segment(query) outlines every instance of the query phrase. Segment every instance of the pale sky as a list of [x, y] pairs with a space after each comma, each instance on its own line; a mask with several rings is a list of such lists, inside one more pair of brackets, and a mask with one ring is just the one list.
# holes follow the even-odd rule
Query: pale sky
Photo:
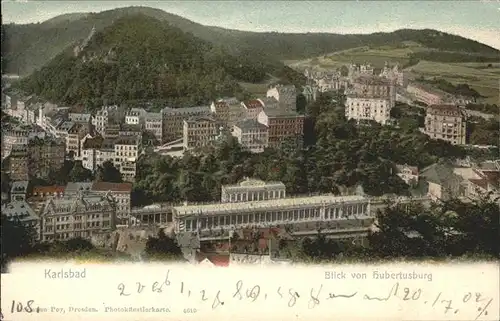
[[198, 23], [232, 29], [252, 31], [302, 32], [359, 33], [388, 32], [403, 28], [419, 29], [430, 28], [458, 35], [479, 41], [500, 50], [500, 0], [492, 1], [481, 0], [445, 1], [310, 1], [303, 0], [295, 1], [159, 1], [77, 1], [1, 0], [3, 23], [32, 23], [41, 22], [61, 14], [76, 12], [97, 12], [120, 7], [135, 6], [146, 6], [156, 8], [179, 15]]

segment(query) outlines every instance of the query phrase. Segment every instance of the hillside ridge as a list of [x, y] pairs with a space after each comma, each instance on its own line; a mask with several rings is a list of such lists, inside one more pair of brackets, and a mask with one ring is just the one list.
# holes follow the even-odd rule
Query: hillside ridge
[[474, 53], [492, 57], [500, 57], [500, 51], [476, 41], [430, 29], [417, 30], [411, 29], [402, 29], [392, 32], [378, 32], [370, 34], [294, 33], [255, 32], [225, 29], [220, 27], [206, 26], [158, 9], [146, 7], [127, 7], [95, 13], [66, 14], [38, 24], [18, 25], [13, 24], [3, 25], [2, 55], [4, 60], [4, 72], [26, 75], [41, 67], [63, 50], [86, 37], [93, 25], [99, 31], [110, 25], [116, 20], [124, 16], [140, 13], [163, 21], [167, 21], [172, 25], [199, 38], [238, 54], [244, 53], [256, 55], [266, 58], [280, 60], [303, 59], [366, 45], [370, 46], [393, 45], [406, 41], [413, 41], [434, 49], [448, 51]]

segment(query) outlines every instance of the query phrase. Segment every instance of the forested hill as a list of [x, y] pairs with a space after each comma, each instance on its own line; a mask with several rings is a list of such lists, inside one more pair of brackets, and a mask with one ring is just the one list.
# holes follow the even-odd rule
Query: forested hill
[[25, 75], [42, 66], [67, 47], [75, 42], [85, 38], [93, 25], [99, 31], [107, 27], [119, 18], [132, 14], [140, 13], [169, 23], [199, 38], [237, 53], [256, 55], [279, 60], [302, 59], [357, 47], [370, 46], [398, 45], [408, 41], [418, 43], [427, 48], [447, 52], [468, 53], [461, 58], [476, 61], [477, 57], [499, 57], [500, 51], [478, 42], [434, 30], [400, 30], [389, 33], [378, 33], [363, 35], [346, 35], [319, 33], [291, 34], [277, 33], [261, 33], [232, 30], [202, 25], [176, 15], [157, 9], [142, 7], [128, 7], [96, 13], [63, 15], [38, 24], [18, 25], [3, 25], [2, 49], [3, 67], [4, 72]]
[[26, 92], [36, 94], [53, 102], [71, 105], [83, 104], [91, 108], [106, 103], [110, 104], [133, 100], [162, 100], [164, 104], [179, 106], [204, 104], [217, 97], [235, 94], [242, 91], [237, 81], [261, 82], [266, 76], [266, 66], [247, 58], [230, 55], [210, 43], [195, 37], [165, 22], [140, 14], [119, 18], [111, 25], [95, 33], [76, 57], [72, 45], [58, 55], [46, 65], [21, 81], [19, 85]]

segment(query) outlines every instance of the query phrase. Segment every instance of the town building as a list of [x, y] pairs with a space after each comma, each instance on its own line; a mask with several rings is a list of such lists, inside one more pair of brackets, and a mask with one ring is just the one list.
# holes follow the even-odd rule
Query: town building
[[11, 185], [10, 196], [11, 202], [20, 201], [25, 201], [27, 196], [29, 181], [13, 181]]
[[77, 195], [66, 196], [59, 198], [52, 198], [46, 201], [40, 216], [41, 220], [41, 235], [40, 239], [43, 241], [66, 240], [78, 237], [89, 239], [95, 234], [116, 229], [115, 228], [116, 213], [114, 201], [111, 196], [107, 194], [105, 196], [90, 194], [80, 193]]
[[1, 215], [4, 215], [8, 220], [12, 221], [16, 221], [29, 228], [33, 229], [34, 234], [33, 236], [34, 240], [39, 240], [40, 230], [40, 218], [31, 207], [25, 200], [21, 200], [17, 201], [13, 201], [6, 204], [2, 205], [1, 210]]
[[221, 202], [226, 203], [241, 202], [252, 201], [269, 200], [285, 198], [286, 196], [286, 186], [281, 182], [266, 182], [256, 179], [245, 178], [243, 181], [235, 185], [223, 185], [221, 189]]
[[446, 93], [426, 84], [418, 83], [412, 82], [414, 83], [409, 83], [406, 89], [407, 93], [411, 95], [415, 100], [423, 103], [427, 105], [437, 105], [445, 103], [449, 100]]
[[257, 99], [253, 99], [251, 100], [243, 101], [241, 104], [245, 111], [246, 117], [248, 119], [256, 119], [259, 113], [263, 110], [264, 106], [262, 102]]
[[103, 137], [106, 139], [110, 139], [111, 140], [115, 139], [119, 137], [119, 133], [122, 125], [123, 124], [113, 119], [109, 119], [107, 124], [106, 128], [105, 128]]
[[240, 145], [244, 148], [254, 153], [260, 153], [264, 151], [264, 149], [268, 147], [269, 141], [269, 135], [267, 126], [260, 123], [254, 119], [247, 119], [239, 122], [233, 126], [232, 135], [237, 138]]
[[103, 195], [111, 195], [115, 202], [116, 206], [116, 211], [117, 223], [128, 223], [130, 218], [131, 204], [132, 183], [122, 183], [100, 182], [94, 182], [91, 187], [91, 191]]
[[13, 145], [9, 156], [8, 165], [8, 169], [9, 175], [11, 180], [18, 181], [25, 181], [29, 180], [30, 173], [29, 170], [29, 165], [30, 161], [29, 152], [27, 145]]
[[1, 138], [2, 142], [2, 159], [10, 155], [13, 145], [27, 145], [29, 139], [30, 133], [30, 126], [15, 126], [14, 128], [10, 128], [5, 130], [2, 130], [2, 134]]
[[96, 114], [92, 121], [96, 132], [104, 136], [105, 136], [105, 132], [108, 125], [108, 123], [112, 123], [119, 124], [123, 123], [125, 116], [125, 110], [118, 106], [115, 105], [111, 106], [103, 106]]
[[51, 173], [59, 171], [64, 165], [66, 153], [66, 148], [65, 143], [63, 140], [52, 138], [40, 139], [36, 137], [28, 142], [29, 158], [29, 174], [35, 177], [46, 178]]
[[296, 111], [296, 99], [297, 94], [296, 89], [294, 85], [282, 85], [278, 84], [268, 89], [266, 97], [274, 97], [279, 103], [280, 107], [286, 110], [291, 111]]
[[299, 142], [302, 142], [303, 136], [304, 116], [290, 110], [279, 108], [277, 109], [265, 109], [259, 113], [257, 120], [262, 124], [268, 127], [268, 135], [269, 147], [278, 147], [285, 141], [290, 138], [298, 139]]
[[406, 73], [402, 70], [400, 70], [400, 68], [399, 64], [394, 65], [391, 69], [388, 62], [385, 62], [384, 68], [382, 70], [379, 76], [383, 78], [386, 78], [390, 80], [394, 80], [398, 86], [405, 88], [407, 87], [408, 83], [408, 78]]
[[73, 123], [73, 126], [69, 130], [65, 139], [66, 141], [66, 155], [72, 155], [73, 159], [80, 160], [82, 156], [81, 153], [81, 144], [84, 137], [89, 134], [90, 130], [89, 124], [78, 122], [80, 123]]
[[134, 136], [141, 137], [142, 140], [142, 130], [141, 125], [137, 124], [121, 124], [120, 128], [118, 132], [118, 136]]
[[346, 100], [345, 113], [346, 119], [354, 119], [358, 121], [363, 120], [372, 120], [382, 124], [387, 124], [390, 119], [391, 101], [387, 96], [383, 96], [371, 94], [348, 94]]
[[362, 65], [354, 64], [350, 64], [348, 67], [348, 77], [351, 81], [359, 77], [360, 76], [373, 76], [374, 72], [374, 67], [370, 64], [360, 64]]
[[81, 153], [80, 151], [82, 162], [82, 166], [87, 169], [94, 171], [97, 169], [98, 163], [97, 156], [97, 152], [103, 144], [104, 138], [99, 135], [92, 137], [89, 133], [82, 139], [81, 146]]
[[125, 124], [132, 125], [139, 125], [143, 126], [145, 120], [146, 110], [142, 108], [131, 108], [125, 115]]
[[212, 115], [220, 121], [223, 126], [232, 130], [234, 124], [246, 117], [246, 111], [239, 100], [234, 97], [229, 98], [223, 98], [213, 102], [210, 107]]
[[217, 138], [220, 134], [220, 124], [214, 117], [210, 116], [198, 116], [196, 117], [192, 117], [184, 121], [183, 136], [183, 146], [184, 150], [188, 150], [201, 147], [207, 146], [215, 142]]
[[123, 180], [130, 182], [132, 182], [135, 180], [136, 172], [136, 162], [140, 152], [141, 148], [141, 141], [140, 137], [128, 136], [119, 136], [114, 142], [114, 166], [119, 170], [122, 175]]
[[390, 104], [390, 108], [394, 107], [396, 100], [397, 91], [396, 90], [395, 82], [393, 79], [389, 79], [373, 76], [359, 76], [352, 81], [352, 88], [348, 92], [348, 94], [355, 95], [361, 97], [381, 97], [389, 99]]
[[145, 130], [154, 136], [156, 142], [154, 143], [158, 144], [162, 143], [163, 139], [163, 117], [161, 113], [155, 113], [149, 112], [145, 114], [144, 118]]
[[256, 99], [262, 104], [263, 108], [268, 109], [276, 109], [280, 108], [280, 104], [278, 100], [275, 99], [277, 98], [271, 97], [263, 97]]
[[69, 109], [68, 115], [68, 119], [73, 122], [78, 124], [87, 125], [87, 126], [91, 124], [92, 124], [92, 116], [90, 113], [86, 113], [72, 112]]
[[431, 139], [439, 139], [447, 141], [455, 145], [466, 144], [466, 115], [460, 107], [453, 105], [432, 105], [426, 109], [425, 126], [425, 132]]
[[64, 196], [65, 190], [65, 186], [60, 186], [54, 185], [52, 186], [34, 186], [27, 199], [28, 204], [32, 207], [36, 214], [39, 215], [41, 212], [46, 201], [51, 198], [60, 198]]
[[210, 106], [198, 106], [200, 107], [176, 108], [171, 108], [167, 107], [161, 110], [163, 121], [162, 129], [163, 131], [163, 142], [169, 142], [183, 137], [184, 120], [188, 118], [198, 116], [207, 116], [211, 114]]
[[423, 169], [420, 174], [420, 178], [423, 178], [427, 184], [427, 195], [433, 200], [441, 200], [445, 201], [459, 196], [464, 194], [462, 182], [464, 180], [454, 172], [453, 167], [443, 164], [436, 163]]
[[414, 166], [410, 166], [406, 164], [402, 165], [397, 164], [399, 165], [396, 165], [396, 173], [406, 184], [410, 186], [414, 186], [418, 185], [419, 177], [419, 172], [418, 167]]

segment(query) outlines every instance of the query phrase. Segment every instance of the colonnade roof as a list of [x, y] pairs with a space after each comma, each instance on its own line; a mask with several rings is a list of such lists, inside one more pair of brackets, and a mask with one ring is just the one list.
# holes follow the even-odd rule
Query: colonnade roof
[[172, 208], [177, 215], [194, 215], [223, 213], [227, 212], [232, 213], [272, 209], [301, 208], [305, 208], [313, 206], [323, 206], [344, 203], [352, 203], [357, 202], [364, 203], [368, 203], [368, 199], [362, 196], [355, 195], [347, 196], [322, 195], [318, 196], [314, 196], [276, 199], [231, 203], [221, 203], [201, 205], [195, 205], [179, 206]]

